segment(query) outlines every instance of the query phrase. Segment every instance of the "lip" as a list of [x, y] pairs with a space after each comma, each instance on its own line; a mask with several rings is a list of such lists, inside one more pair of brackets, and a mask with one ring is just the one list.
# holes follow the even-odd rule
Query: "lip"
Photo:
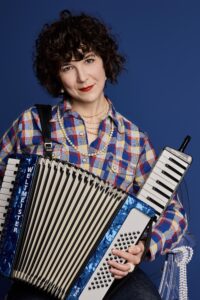
[[94, 85], [91, 85], [80, 89], [79, 90], [83, 92], [87, 92], [91, 90], [92, 89]]

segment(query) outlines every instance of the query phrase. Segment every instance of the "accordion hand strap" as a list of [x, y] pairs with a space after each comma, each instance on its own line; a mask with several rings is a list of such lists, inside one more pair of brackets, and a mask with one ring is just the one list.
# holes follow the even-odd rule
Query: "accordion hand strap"
[[149, 246], [150, 248], [151, 237], [153, 222], [155, 222], [155, 219], [153, 218], [152, 217], [146, 229], [145, 234], [145, 238], [143, 239], [144, 238], [140, 239], [145, 241], [144, 247], [145, 245], [145, 249], [142, 256], [141, 261], [145, 259], [148, 254]]
[[37, 108], [41, 124], [42, 136], [43, 137], [44, 145], [45, 157], [47, 157], [51, 158], [52, 156], [52, 148], [51, 133], [50, 122], [49, 122], [52, 116], [51, 111], [51, 105], [39, 104], [35, 104], [36, 108]]

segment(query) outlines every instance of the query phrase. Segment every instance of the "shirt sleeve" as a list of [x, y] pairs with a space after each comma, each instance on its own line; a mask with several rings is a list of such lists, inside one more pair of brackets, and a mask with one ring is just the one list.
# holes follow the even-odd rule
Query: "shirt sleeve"
[[187, 228], [187, 221], [186, 214], [180, 202], [178, 201], [175, 195], [174, 198], [170, 202], [165, 211], [153, 228], [148, 256], [150, 260], [154, 260], [159, 254], [163, 255], [170, 251], [170, 249], [174, 248], [177, 243], [178, 243], [185, 232]]
[[8, 156], [13, 153], [16, 152], [18, 136], [18, 133], [19, 119], [17, 119], [3, 136], [0, 141], [0, 180], [2, 179], [5, 169]]
[[[4, 173], [8, 157], [9, 156], [14, 153], [33, 153], [35, 149], [36, 149], [42, 145], [41, 127], [39, 117], [37, 111], [35, 107], [31, 107], [22, 113], [17, 120], [14, 121], [12, 125], [8, 130], [3, 136], [0, 141], [0, 178], [2, 178]], [[43, 149], [43, 146], [40, 147]]]
[[[150, 260], [154, 260], [159, 254], [163, 255], [170, 251], [179, 241], [187, 228], [187, 220], [185, 212], [180, 202], [178, 201], [175, 195], [168, 205], [165, 211], [154, 226], [152, 232], [150, 244], [149, 248], [147, 252], [147, 258]], [[155, 163], [156, 157], [155, 152], [147, 136], [145, 136], [144, 140], [144, 144], [138, 161], [135, 180], [135, 187], [136, 193], [145, 181], [151, 169]]]

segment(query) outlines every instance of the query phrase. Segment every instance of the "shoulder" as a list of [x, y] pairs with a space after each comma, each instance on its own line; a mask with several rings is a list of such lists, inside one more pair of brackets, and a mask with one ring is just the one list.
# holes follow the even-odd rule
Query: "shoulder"
[[[37, 108], [36, 105], [32, 105], [34, 106], [28, 108], [23, 112], [21, 114], [17, 120], [19, 127], [23, 126], [23, 128], [27, 128], [34, 127], [36, 130], [36, 128], [41, 129], [41, 125], [40, 120], [39, 113]], [[42, 103], [42, 105], [44, 108], [44, 110], [46, 106], [51, 106], [52, 116], [54, 115], [56, 110], [56, 106], [44, 105]]]
[[35, 106], [31, 106], [33, 107], [30, 107], [24, 110], [20, 115], [17, 120], [19, 120], [19, 122], [26, 121], [35, 120], [36, 118], [36, 121], [39, 117], [37, 109]]

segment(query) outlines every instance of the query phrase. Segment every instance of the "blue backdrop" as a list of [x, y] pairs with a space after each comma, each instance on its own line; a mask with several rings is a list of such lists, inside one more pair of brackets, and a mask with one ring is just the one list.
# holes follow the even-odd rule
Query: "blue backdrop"
[[[186, 177], [189, 194], [189, 200], [184, 196], [184, 203], [190, 219], [189, 224], [190, 231], [194, 234], [196, 241], [195, 255], [189, 266], [189, 287], [191, 300], [198, 300], [200, 296], [194, 294], [198, 289], [200, 263], [199, 244], [200, 233], [199, 228], [199, 215], [200, 205], [198, 201], [198, 188], [199, 180], [198, 169], [200, 165], [199, 152], [200, 147], [199, 134], [199, 125], [200, 105], [199, 101], [200, 87], [200, 1], [171, 0], [165, 1], [158, 0], [124, 1], [106, 0], [97, 1], [89, 0], [70, 0], [66, 1], [42, 0], [31, 1], [23, 0], [13, 1], [1, 1], [0, 18], [0, 35], [1, 43], [0, 52], [1, 78], [0, 82], [1, 90], [0, 135], [2, 135], [16, 117], [24, 110], [35, 103], [48, 103], [52, 104], [56, 102], [39, 86], [32, 70], [32, 56], [34, 41], [43, 24], [57, 18], [59, 11], [65, 8], [78, 12], [82, 11], [93, 14], [101, 18], [112, 27], [113, 32], [117, 34], [121, 51], [127, 55], [127, 69], [120, 78], [118, 86], [107, 86], [107, 94], [112, 100], [116, 108], [128, 118], [147, 131], [158, 154], [165, 145], [178, 148], [186, 134], [192, 135], [192, 140], [187, 150], [194, 158], [192, 167]], [[148, 270], [154, 278], [159, 277], [161, 266], [149, 265]], [[0, 281], [0, 293], [2, 298], [8, 281]]]

